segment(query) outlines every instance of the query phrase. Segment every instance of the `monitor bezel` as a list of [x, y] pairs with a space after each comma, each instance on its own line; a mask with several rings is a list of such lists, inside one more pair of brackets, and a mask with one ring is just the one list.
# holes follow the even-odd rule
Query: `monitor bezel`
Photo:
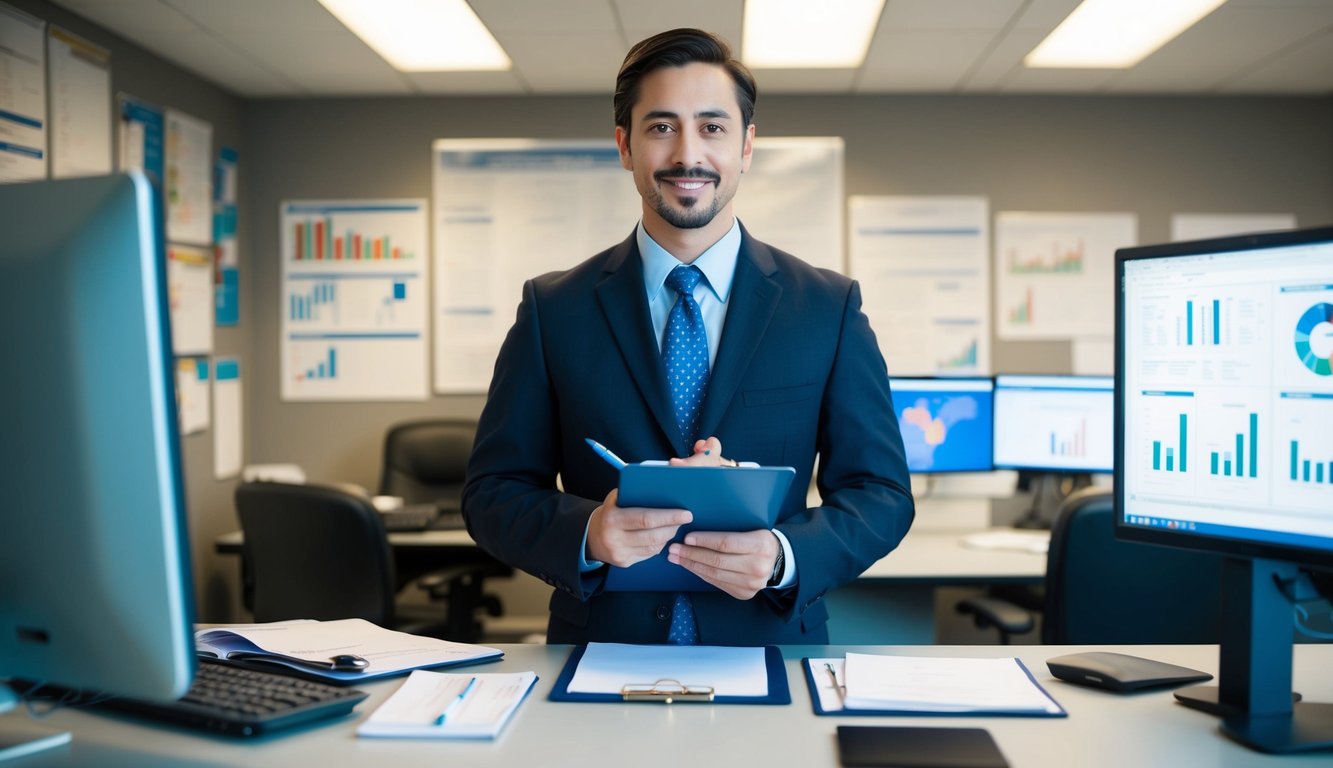
[[995, 375], [992, 402], [993, 427], [992, 432], [992, 464], [995, 470], [1010, 470], [1057, 475], [1111, 475], [1114, 471], [1114, 453], [1112, 457], [1112, 466], [1106, 469], [1096, 468], [1057, 467], [1048, 465], [1032, 464], [1017, 462], [1001, 462], [997, 460], [998, 441], [996, 437], [999, 420], [999, 393], [1001, 389], [1001, 378], [1045, 379], [1053, 381], [1106, 380], [1110, 381], [1113, 406], [1115, 402], [1115, 379], [1113, 375], [1073, 374], [1047, 374], [1003, 373]]
[[1176, 529], [1143, 526], [1126, 523], [1125, 450], [1125, 327], [1126, 297], [1125, 269], [1127, 263], [1147, 259], [1228, 253], [1333, 241], [1333, 225], [1310, 228], [1122, 248], [1116, 251], [1115, 280], [1115, 433], [1113, 488], [1115, 536], [1123, 540], [1183, 548], [1254, 559], [1278, 560], [1327, 568], [1333, 549], [1321, 549], [1289, 544], [1256, 541]]
[[[977, 468], [934, 470], [917, 470], [909, 468], [909, 474], [921, 476], [975, 474], [992, 472], [995, 468], [993, 463], [994, 443], [994, 396], [995, 382], [993, 376], [970, 375], [890, 375], [890, 391], [894, 392], [894, 382], [914, 382], [967, 383], [988, 384], [990, 399], [990, 435], [991, 449], [988, 453], [990, 460], [985, 467]], [[895, 403], [894, 410], [895, 421], [898, 421], [898, 409]], [[899, 429], [901, 435], [901, 423]]]

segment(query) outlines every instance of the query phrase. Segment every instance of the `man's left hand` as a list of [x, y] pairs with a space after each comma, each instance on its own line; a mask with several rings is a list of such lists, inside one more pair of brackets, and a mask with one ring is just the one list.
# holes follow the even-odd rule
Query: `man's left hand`
[[694, 531], [686, 535], [684, 542], [670, 545], [668, 552], [668, 561], [680, 565], [735, 598], [747, 601], [766, 588], [775, 566], [780, 546], [776, 536], [769, 530], [760, 529], [746, 532], [716, 532]]

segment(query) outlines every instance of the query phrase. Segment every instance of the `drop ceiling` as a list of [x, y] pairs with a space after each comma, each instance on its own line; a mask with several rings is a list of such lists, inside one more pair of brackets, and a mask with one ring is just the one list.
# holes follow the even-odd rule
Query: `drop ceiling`
[[[514, 61], [510, 72], [404, 73], [394, 70], [314, 0], [59, 0], [57, 4], [244, 98], [421, 95], [607, 94], [625, 50], [636, 40], [671, 27], [694, 26], [718, 32], [739, 47], [743, 0], [470, 0], [471, 5]], [[814, 94], [881, 93], [1250, 94], [1333, 95], [1333, 0], [1232, 0], [1130, 70], [1029, 70], [1020, 60], [1077, 5], [1078, 0], [888, 0], [863, 66], [853, 70], [757, 70], [761, 92]]]

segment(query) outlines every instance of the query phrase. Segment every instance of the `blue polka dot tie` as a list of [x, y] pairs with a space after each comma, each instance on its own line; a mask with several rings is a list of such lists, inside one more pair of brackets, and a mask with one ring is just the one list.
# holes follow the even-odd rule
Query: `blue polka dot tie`
[[[677, 423], [688, 451], [696, 440], [700, 413], [710, 375], [707, 336], [700, 309], [693, 296], [693, 291], [703, 276], [698, 267], [682, 265], [676, 267], [666, 278], [665, 285], [680, 294], [669, 315], [662, 345], [662, 354]], [[674, 599], [668, 644], [698, 644], [698, 632], [691, 599], [687, 593], [677, 593]]]

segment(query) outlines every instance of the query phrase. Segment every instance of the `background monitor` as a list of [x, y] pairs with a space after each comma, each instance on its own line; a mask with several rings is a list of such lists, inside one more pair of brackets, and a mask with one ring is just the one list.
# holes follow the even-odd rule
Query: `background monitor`
[[993, 461], [996, 468], [1068, 473], [1109, 473], [1113, 471], [1114, 439], [1114, 379], [1110, 376], [1000, 375], [995, 378], [994, 411], [995, 436]]
[[0, 680], [19, 679], [144, 698], [175, 699], [186, 692], [194, 670], [192, 593], [185, 524], [162, 231], [152, 186], [141, 174], [0, 185], [0, 382], [0, 400], [7, 412], [0, 433], [0, 467], [5, 526], [0, 536]]
[[991, 446], [993, 430], [993, 381], [989, 378], [903, 378], [890, 379], [893, 403], [904, 443], [909, 471], [915, 473], [981, 472], [992, 470]]
[[1116, 527], [1121, 538], [1223, 553], [1224, 624], [1218, 689], [1177, 695], [1185, 702], [1225, 715], [1224, 731], [1247, 745], [1270, 752], [1333, 747], [1333, 704], [1292, 704], [1293, 603], [1308, 582], [1298, 565], [1330, 567], [1333, 553], [1333, 227], [1123, 249], [1117, 252], [1117, 296]]

